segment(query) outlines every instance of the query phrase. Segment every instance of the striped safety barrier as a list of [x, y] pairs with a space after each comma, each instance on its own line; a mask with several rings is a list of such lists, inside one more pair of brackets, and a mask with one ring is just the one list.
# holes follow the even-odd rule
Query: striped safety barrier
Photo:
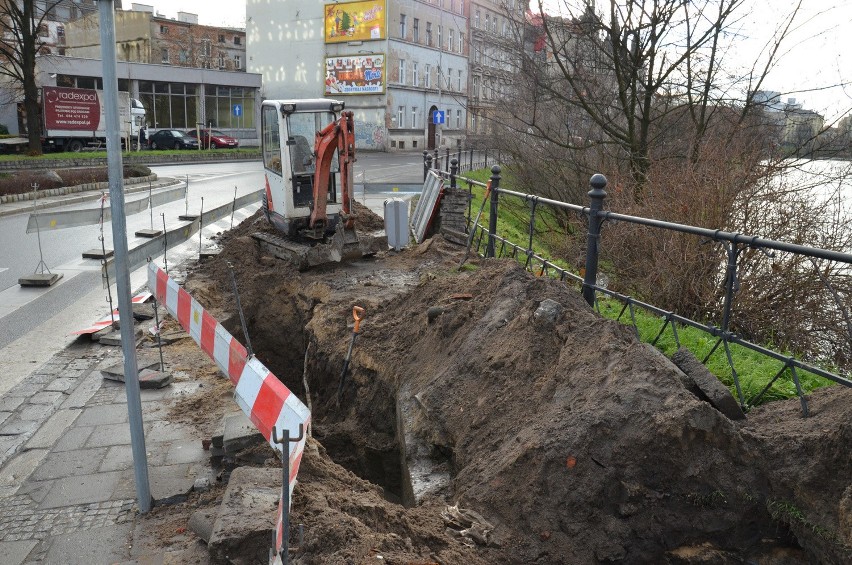
[[[190, 335], [235, 386], [235, 400], [276, 452], [280, 452], [282, 446], [274, 442], [272, 432], [274, 426], [279, 438], [296, 435], [300, 425], [306, 430], [310, 420], [310, 411], [284, 384], [255, 357], [249, 358], [246, 349], [228, 332], [190, 295], [153, 262], [148, 263], [148, 286], [156, 298]], [[289, 442], [290, 473], [288, 486], [291, 499], [304, 448], [306, 434], [302, 438], [299, 442]], [[279, 553], [283, 545], [283, 508], [279, 503], [276, 531], [276, 545]]]

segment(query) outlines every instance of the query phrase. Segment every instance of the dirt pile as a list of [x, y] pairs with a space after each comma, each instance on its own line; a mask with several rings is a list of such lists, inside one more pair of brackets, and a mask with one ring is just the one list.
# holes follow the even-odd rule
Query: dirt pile
[[[372, 259], [299, 273], [262, 253], [248, 234], [266, 225], [249, 221], [223, 238], [223, 253], [191, 276], [186, 288], [237, 336], [243, 336], [233, 302], [227, 262], [234, 266], [254, 351], [287, 386], [312, 406], [314, 437], [302, 461], [291, 522], [305, 525], [305, 543], [294, 556], [297, 563], [374, 563], [379, 555], [387, 563], [742, 563], [839, 563], [851, 560], [852, 464], [852, 391], [836, 387], [812, 395], [812, 417], [801, 419], [798, 401], [776, 403], [754, 411], [742, 422], [733, 422], [684, 389], [677, 367], [653, 349], [636, 341], [629, 329], [596, 316], [574, 289], [556, 281], [533, 277], [512, 261], [483, 261], [460, 273], [454, 270], [462, 251], [438, 238], [397, 254], [389, 252]], [[404, 465], [406, 434], [424, 448], [436, 476], [448, 475], [451, 482], [428, 491], [418, 507], [405, 508], [411, 488]], [[458, 534], [445, 518], [448, 504], [475, 511], [494, 527], [485, 540]], [[368, 310], [354, 352], [342, 403], [336, 403], [341, 368], [351, 332], [353, 304]], [[401, 406], [414, 406], [404, 419]]]

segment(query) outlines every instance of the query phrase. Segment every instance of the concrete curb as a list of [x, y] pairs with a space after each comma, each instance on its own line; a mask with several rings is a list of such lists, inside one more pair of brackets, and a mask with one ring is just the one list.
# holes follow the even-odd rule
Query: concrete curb
[[[79, 185], [49, 189], [44, 190], [39, 192], [39, 198], [55, 196], [63, 196], [69, 194], [94, 190], [101, 190], [109, 188], [109, 181], [102, 181], [100, 182], [86, 183]], [[34, 196], [33, 192], [25, 192], [27, 193], [4, 195], [0, 196], [0, 204], [23, 201], [33, 200]], [[131, 177], [124, 179], [124, 184], [127, 185], [139, 184], [145, 182], [157, 180], [158, 176], [154, 174], [142, 177]]]

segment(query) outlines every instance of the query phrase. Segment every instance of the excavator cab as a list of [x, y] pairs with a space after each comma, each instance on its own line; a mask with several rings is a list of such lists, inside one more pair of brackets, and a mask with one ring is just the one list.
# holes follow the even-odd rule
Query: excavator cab
[[354, 228], [354, 215], [351, 208], [353, 172], [355, 157], [354, 117], [352, 112], [344, 112], [344, 102], [328, 99], [307, 99], [303, 100], [266, 100], [261, 106], [261, 134], [265, 181], [265, 189], [262, 206], [266, 217], [283, 237], [276, 237], [261, 233], [252, 235], [276, 256], [290, 260], [301, 269], [329, 262], [371, 254], [364, 251]]
[[[341, 184], [340, 133], [336, 131], [344, 103], [327, 99], [308, 99], [304, 100], [270, 100], [263, 102], [261, 113], [262, 135], [262, 146], [266, 183], [263, 205], [267, 218], [280, 232], [289, 237], [304, 237], [318, 240], [333, 234], [343, 206], [344, 188]], [[343, 166], [351, 167], [354, 157]]]

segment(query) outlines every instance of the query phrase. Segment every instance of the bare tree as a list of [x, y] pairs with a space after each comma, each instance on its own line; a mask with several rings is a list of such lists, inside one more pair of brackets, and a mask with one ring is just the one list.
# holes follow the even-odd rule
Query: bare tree
[[41, 135], [38, 87], [36, 80], [36, 58], [45, 46], [40, 31], [54, 9], [63, 0], [53, 0], [42, 2], [31, 0], [0, 0], [0, 64], [0, 74], [10, 79], [13, 90], [17, 90], [23, 93], [30, 154], [41, 154]]

